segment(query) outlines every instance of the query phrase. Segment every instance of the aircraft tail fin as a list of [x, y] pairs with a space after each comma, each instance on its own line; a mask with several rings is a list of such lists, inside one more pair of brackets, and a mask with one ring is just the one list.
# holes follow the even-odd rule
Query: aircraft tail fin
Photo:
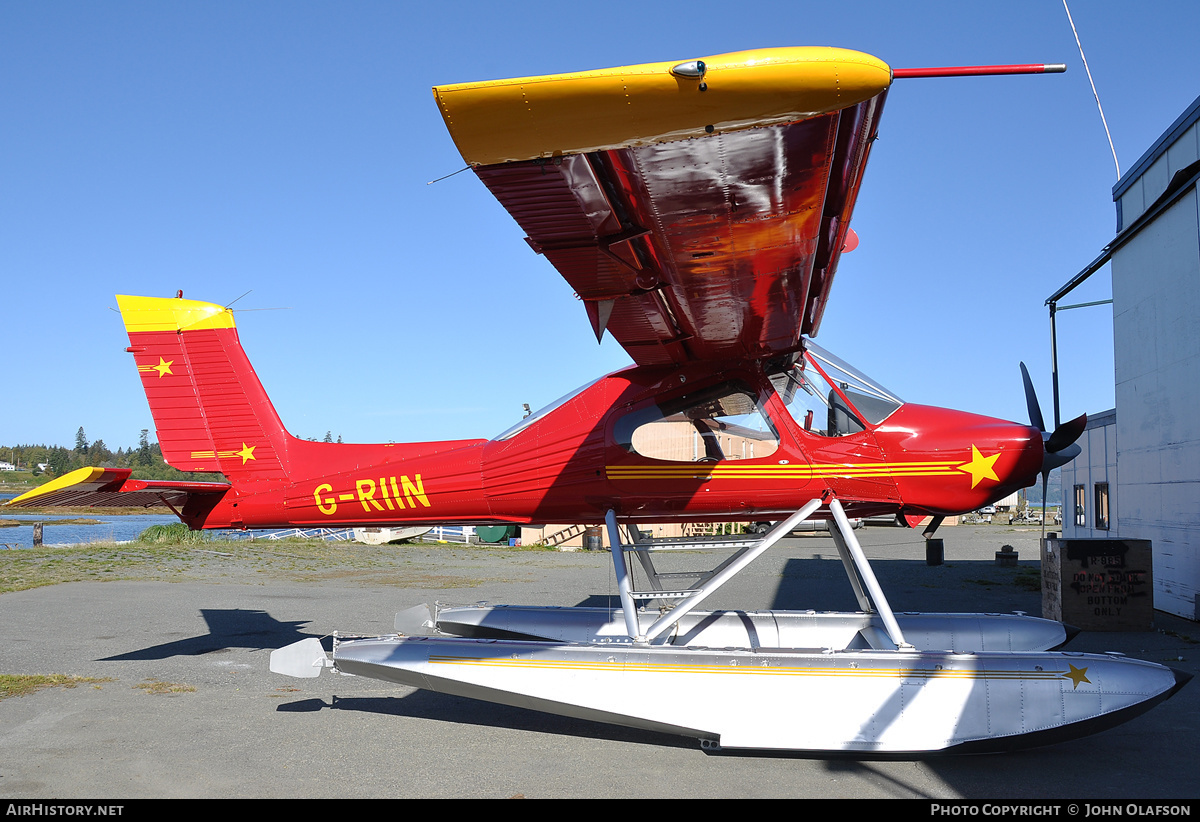
[[134, 356], [155, 423], [158, 440], [167, 463], [182, 471], [220, 472], [231, 480], [275, 481], [287, 478], [288, 448], [293, 438], [287, 433], [240, 344], [231, 309], [214, 304], [182, 299], [116, 296], [131, 344], [128, 349]]

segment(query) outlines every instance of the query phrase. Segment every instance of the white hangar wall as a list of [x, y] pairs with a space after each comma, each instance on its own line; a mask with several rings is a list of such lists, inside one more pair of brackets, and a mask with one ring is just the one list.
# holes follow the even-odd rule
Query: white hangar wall
[[[1192, 619], [1200, 617], [1200, 340], [1200, 197], [1197, 193], [1200, 159], [1200, 101], [1198, 97], [1114, 187], [1118, 234], [1111, 247], [1116, 416], [1096, 420], [1079, 440], [1084, 452], [1063, 472], [1064, 536], [1150, 539], [1153, 545], [1155, 608]], [[1108, 520], [1105, 524], [1100, 498], [1106, 490]]]
[[[1155, 608], [1195, 619], [1200, 577], [1200, 200], [1194, 187], [1135, 235], [1112, 259], [1116, 401], [1116, 434], [1120, 536], [1153, 540], [1154, 551]], [[1196, 160], [1194, 143], [1190, 161]]]

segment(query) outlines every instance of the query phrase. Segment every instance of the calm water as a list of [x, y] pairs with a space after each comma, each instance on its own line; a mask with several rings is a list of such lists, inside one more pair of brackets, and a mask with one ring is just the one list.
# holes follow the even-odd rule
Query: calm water
[[[0, 510], [0, 519], [18, 521], [26, 524], [15, 527], [0, 528], [0, 543], [13, 547], [25, 548], [32, 547], [33, 533], [33, 522], [43, 522], [43, 544], [48, 545], [74, 544], [101, 541], [126, 541], [135, 539], [145, 529], [153, 525], [174, 523], [180, 521], [173, 515], [149, 514], [136, 514], [116, 516], [90, 515], [73, 515], [55, 516], [20, 514]], [[92, 525], [55, 525], [54, 522], [80, 518], [98, 520], [102, 524]], [[18, 494], [0, 492], [0, 503], [13, 498]]]
[[[20, 526], [0, 528], [0, 552], [6, 548], [32, 548], [33, 523], [43, 522], [43, 544], [48, 546], [76, 544], [103, 541], [123, 542], [135, 540], [143, 530], [154, 525], [179, 523], [180, 519], [170, 514], [136, 514], [122, 515], [76, 514], [60, 516], [21, 514], [0, 509], [0, 519], [22, 522]], [[274, 535], [291, 536], [295, 529], [239, 530], [218, 529], [205, 532], [212, 538], [222, 540], [255, 539]], [[99, 524], [87, 525], [58, 525], [54, 523], [74, 519], [96, 520]], [[0, 505], [18, 495], [13, 493], [0, 492]], [[319, 538], [329, 538], [325, 529], [314, 529], [310, 533]], [[464, 539], [447, 536], [449, 541], [462, 541]], [[337, 539], [345, 539], [346, 535], [333, 535]]]

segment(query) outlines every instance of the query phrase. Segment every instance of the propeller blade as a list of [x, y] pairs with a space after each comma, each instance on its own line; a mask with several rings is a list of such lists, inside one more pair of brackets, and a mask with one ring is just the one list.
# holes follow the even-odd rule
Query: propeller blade
[[1021, 361], [1020, 366], [1022, 375], [1029, 417], [1031, 425], [1044, 432], [1046, 429], [1040, 408], [1032, 382], [1025, 364]]
[[1082, 434], [1086, 427], [1087, 421], [1087, 414], [1082, 415], [1059, 426], [1045, 442], [1045, 448], [1047, 452], [1056, 453], [1061, 451], [1074, 443]]
[[1058, 467], [1062, 466], [1070, 462], [1081, 453], [1081, 449], [1079, 445], [1073, 443], [1066, 446], [1062, 449], [1056, 452], [1044, 451], [1042, 471], [1046, 473]]
[[1041, 524], [1042, 538], [1044, 541], [1046, 530], [1046, 514], [1047, 500], [1049, 471], [1042, 472], [1042, 481]]

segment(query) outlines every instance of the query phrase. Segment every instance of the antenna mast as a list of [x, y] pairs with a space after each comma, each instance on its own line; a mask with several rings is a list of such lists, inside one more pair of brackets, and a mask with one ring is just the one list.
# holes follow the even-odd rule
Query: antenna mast
[[1115, 149], [1107, 123], [1089, 67], [1072, 17], [1067, 4], [1067, 0], [1063, 0], [1063, 4], [1080, 52], [1082, 61], [1097, 104], [1113, 157], [1118, 179], [1122, 176]]

